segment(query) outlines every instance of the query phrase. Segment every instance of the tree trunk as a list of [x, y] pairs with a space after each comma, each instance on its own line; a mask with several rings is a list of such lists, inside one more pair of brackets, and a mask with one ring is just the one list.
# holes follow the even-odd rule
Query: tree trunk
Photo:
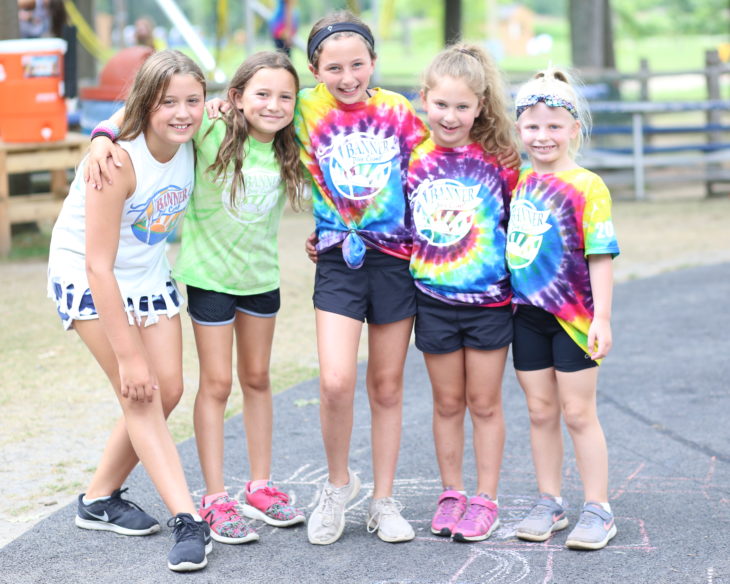
[[0, 20], [0, 39], [15, 39], [19, 38], [19, 32], [17, 8], [17, 0], [0, 0], [0, 13], [4, 16]]
[[461, 0], [444, 0], [444, 41], [445, 45], [453, 44], [461, 39], [462, 30], [461, 23], [461, 12], [462, 14]]
[[615, 69], [615, 61], [610, 0], [570, 0], [569, 11], [569, 16], [571, 28], [571, 50], [573, 67], [589, 70]]

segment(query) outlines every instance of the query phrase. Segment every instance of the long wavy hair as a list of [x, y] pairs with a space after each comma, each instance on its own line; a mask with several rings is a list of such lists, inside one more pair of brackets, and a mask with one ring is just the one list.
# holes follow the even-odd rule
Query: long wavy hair
[[126, 102], [124, 118], [120, 130], [119, 140], [131, 140], [135, 138], [146, 129], [151, 113], [160, 107], [161, 101], [165, 94], [174, 75], [181, 74], [188, 74], [192, 76], [201, 84], [204, 96], [206, 92], [206, 80], [200, 68], [191, 58], [176, 50], [164, 50], [152, 54], [142, 65], [136, 76]]
[[[245, 193], [246, 187], [244, 174], [241, 172], [246, 155], [245, 145], [251, 132], [244, 112], [234, 107], [235, 99], [240, 96], [253, 76], [262, 69], [282, 69], [290, 73], [295, 83], [295, 92], [299, 92], [299, 77], [288, 57], [283, 52], [263, 51], [254, 54], [241, 64], [232, 78], [227, 91], [227, 98], [232, 107], [223, 117], [226, 127], [226, 131], [214, 161], [206, 171], [214, 173], [214, 180], [218, 180], [232, 171], [233, 178], [230, 189], [230, 204], [235, 207], [239, 187]], [[293, 209], [301, 210], [303, 193], [303, 174], [300, 163], [299, 148], [295, 139], [293, 120], [275, 134], [273, 142], [275, 157], [279, 166], [281, 179], [285, 187], [285, 191]]]
[[505, 151], [517, 149], [514, 130], [514, 123], [507, 111], [507, 91], [501, 73], [489, 55], [478, 45], [458, 43], [445, 48], [434, 58], [424, 73], [423, 94], [427, 95], [429, 90], [438, 85], [446, 76], [462, 80], [480, 100], [480, 110], [470, 131], [470, 139], [480, 144], [487, 153], [494, 154]]

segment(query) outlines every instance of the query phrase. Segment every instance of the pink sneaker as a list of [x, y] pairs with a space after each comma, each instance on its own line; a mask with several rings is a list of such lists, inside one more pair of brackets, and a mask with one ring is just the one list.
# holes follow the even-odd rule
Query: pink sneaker
[[216, 499], [205, 508], [202, 504], [197, 513], [211, 526], [211, 537], [218, 542], [229, 544], [240, 544], [258, 540], [259, 536], [243, 518], [238, 514], [238, 501], [231, 499], [227, 494]]
[[242, 508], [244, 515], [249, 518], [262, 520], [268, 524], [278, 527], [291, 526], [305, 521], [304, 512], [290, 505], [288, 495], [280, 491], [270, 482], [265, 487], [250, 491], [251, 481], [246, 484], [245, 497], [245, 503]]
[[432, 520], [431, 527], [431, 532], [436, 535], [444, 537], [451, 537], [455, 527], [463, 515], [467, 505], [467, 500], [466, 496], [458, 491], [447, 489], [440, 495], [437, 505], [437, 509]]
[[453, 539], [460, 542], [475, 541], [481, 541], [487, 539], [499, 525], [498, 512], [498, 506], [486, 495], [477, 495], [469, 499], [469, 503], [463, 516], [454, 529]]

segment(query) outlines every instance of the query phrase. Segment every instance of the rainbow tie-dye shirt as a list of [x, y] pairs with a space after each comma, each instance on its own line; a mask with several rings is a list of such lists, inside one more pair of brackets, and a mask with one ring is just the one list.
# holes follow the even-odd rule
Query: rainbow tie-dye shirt
[[507, 259], [510, 271], [515, 303], [533, 305], [554, 314], [573, 340], [588, 354], [587, 335], [593, 316], [593, 303], [587, 259], [587, 255], [604, 254], [619, 255], [619, 250], [611, 216], [611, 199], [607, 187], [599, 176], [583, 168], [540, 175], [530, 168], [523, 170], [513, 194], [508, 232]]
[[317, 251], [321, 252], [342, 243], [344, 261], [352, 268], [361, 267], [366, 246], [403, 259], [409, 259], [411, 251], [410, 223], [404, 191], [408, 162], [412, 149], [426, 138], [427, 131], [408, 100], [400, 94], [377, 88], [371, 89], [368, 101], [345, 105], [336, 100], [322, 83], [313, 88], [299, 91], [295, 116], [295, 128], [301, 147], [301, 157], [313, 180], [313, 209], [318, 240]]
[[479, 144], [473, 143], [457, 148], [439, 147], [429, 138], [414, 150], [409, 167], [407, 189], [413, 221], [413, 248], [410, 267], [416, 286], [426, 294], [447, 303], [484, 306], [497, 306], [509, 303], [511, 296], [508, 270], [505, 261], [506, 233], [509, 215], [510, 192], [516, 183], [517, 172], [500, 166], [495, 157], [486, 153]]

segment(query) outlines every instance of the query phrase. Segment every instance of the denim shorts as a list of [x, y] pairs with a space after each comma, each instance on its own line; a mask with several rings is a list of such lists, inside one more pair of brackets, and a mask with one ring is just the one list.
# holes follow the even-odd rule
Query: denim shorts
[[[51, 284], [58, 314], [66, 330], [73, 328], [73, 320], [91, 320], [99, 318], [89, 287], [79, 295], [73, 284], [68, 284], [64, 287], [60, 282], [54, 280]], [[166, 293], [170, 300], [170, 304], [163, 294], [152, 294], [152, 309], [150, 310], [148, 296], [141, 296], [138, 301], [139, 308], [135, 311], [135, 300], [127, 297], [126, 310], [131, 319], [132, 314], [139, 322], [141, 317], [154, 316], [164, 314], [171, 317], [178, 313], [183, 299], [172, 281], [167, 281], [166, 286]], [[147, 324], [152, 324], [158, 320], [154, 318]]]

